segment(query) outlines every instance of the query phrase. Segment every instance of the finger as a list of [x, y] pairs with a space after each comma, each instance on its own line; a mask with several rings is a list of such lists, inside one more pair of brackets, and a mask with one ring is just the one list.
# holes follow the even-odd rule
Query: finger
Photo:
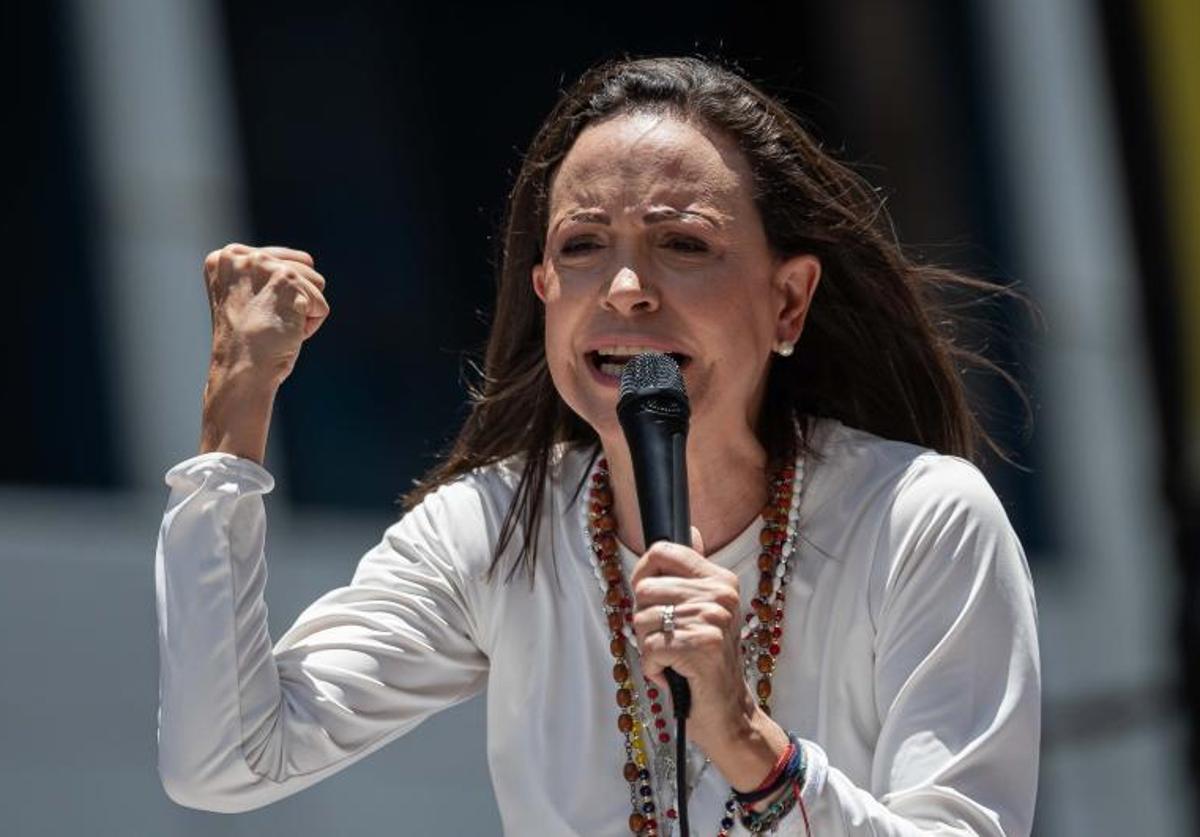
[[642, 664], [644, 678], [651, 681], [657, 685], [663, 694], [669, 694], [669, 687], [664, 672], [666, 667], [655, 662], [643, 653], [641, 664]]
[[709, 599], [714, 591], [707, 579], [702, 579], [673, 576], [656, 576], [642, 579], [631, 587], [634, 597], [634, 610], [668, 604], [678, 604], [695, 599]]
[[650, 595], [639, 598], [637, 608], [632, 615], [632, 623], [636, 632], [640, 627], [649, 632], [661, 630], [663, 609], [666, 605], [675, 605], [676, 627], [700, 624], [711, 625], [723, 630], [737, 626], [740, 610], [739, 594], [737, 588], [721, 585], [704, 590], [701, 594], [680, 598], [665, 593], [661, 596]]
[[230, 243], [207, 254], [203, 263], [205, 276], [216, 276], [223, 264], [228, 269], [237, 267], [236, 260], [240, 258], [244, 259], [253, 252], [253, 248], [239, 243]]
[[716, 645], [724, 640], [703, 626], [686, 630], [677, 630], [671, 637], [659, 632], [651, 633], [638, 643], [642, 669], [645, 676], [659, 675], [666, 668], [673, 669], [685, 678], [693, 677], [711, 665]]
[[294, 273], [285, 274], [293, 285], [296, 295], [293, 304], [297, 311], [304, 313], [306, 317], [323, 319], [329, 312], [329, 306], [322, 292], [307, 278]]
[[693, 550], [702, 555], [706, 555], [706, 551], [700, 531], [696, 526], [690, 526], [692, 546]]
[[311, 268], [315, 265], [315, 261], [311, 254], [305, 251], [281, 246], [265, 246], [260, 250], [277, 258], [300, 262]]
[[316, 287], [323, 291], [326, 285], [324, 277], [308, 264], [301, 262], [269, 255], [265, 251], [261, 250], [246, 256], [245, 266], [259, 273], [269, 276], [281, 270], [287, 270], [304, 277]]
[[298, 262], [259, 255], [250, 257], [252, 269], [261, 276], [265, 274], [268, 281], [281, 279], [287, 282], [297, 283], [297, 289], [301, 291], [316, 304], [310, 308], [310, 316], [324, 315], [328, 313], [328, 306], [323, 295], [324, 279], [311, 268]]
[[708, 561], [701, 555], [689, 547], [664, 541], [660, 541], [653, 544], [647, 552], [636, 563], [630, 579], [631, 587], [641, 578], [662, 575], [671, 575], [685, 577], [696, 577], [711, 574], [712, 570], [720, 568]]
[[302, 332], [302, 340], [308, 340], [323, 324], [327, 318], [327, 314], [325, 317], [307, 317]]
[[319, 289], [324, 291], [326, 284], [326, 279], [309, 264], [291, 259], [277, 257], [273, 257], [271, 263], [281, 267], [286, 267], [295, 271], [306, 278]]
[[[634, 616], [631, 626], [638, 643], [639, 651], [644, 652], [647, 647], [670, 650], [674, 653], [681, 650], [681, 646], [686, 646], [690, 638], [705, 636], [709, 638], [721, 638], [734, 623], [735, 617], [727, 611], [712, 605], [680, 605], [674, 609], [674, 629], [669, 633], [664, 630], [665, 607], [659, 606], [643, 611]], [[653, 636], [655, 640], [652, 646], [645, 645]]]
[[308, 318], [324, 318], [329, 312], [328, 305], [320, 291], [310, 282], [290, 267], [282, 267], [270, 275], [260, 292], [275, 298], [274, 306], [281, 315]]
[[672, 650], [670, 640], [660, 632], [650, 634], [640, 639], [638, 644], [640, 660], [643, 676], [661, 684], [666, 691], [667, 684], [664, 672], [666, 668], [674, 668], [678, 671], [678, 665], [680, 661]]
[[[644, 639], [655, 633], [664, 633], [663, 624], [665, 609], [661, 604], [642, 609], [633, 615], [632, 628], [639, 641]], [[678, 605], [674, 611], [676, 630], [690, 618], [690, 612], [686, 605]]]
[[282, 258], [301, 262], [311, 266], [316, 265], [312, 255], [305, 251], [281, 246], [267, 246], [259, 248], [237, 242], [232, 242], [220, 249], [232, 255], [248, 255], [258, 251], [274, 257]]
[[654, 683], [659, 689], [662, 695], [670, 694], [670, 687], [662, 669], [657, 669], [652, 672], [643, 672], [644, 677]]

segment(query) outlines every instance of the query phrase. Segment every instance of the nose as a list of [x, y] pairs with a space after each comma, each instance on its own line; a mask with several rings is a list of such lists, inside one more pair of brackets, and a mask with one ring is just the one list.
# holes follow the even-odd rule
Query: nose
[[629, 266], [623, 266], [607, 285], [602, 300], [602, 306], [618, 313], [628, 316], [637, 313], [649, 313], [658, 309], [659, 303], [657, 292], [643, 281], [637, 272]]

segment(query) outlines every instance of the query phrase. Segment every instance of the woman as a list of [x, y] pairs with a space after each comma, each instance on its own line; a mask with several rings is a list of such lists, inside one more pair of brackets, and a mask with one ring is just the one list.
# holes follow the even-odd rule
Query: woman
[[[274, 393], [329, 310], [311, 256], [295, 250], [228, 245], [205, 261], [215, 329], [200, 455], [174, 467], [156, 562], [161, 654], [160, 771], [169, 794], [184, 805], [227, 811], [250, 809], [297, 791], [393, 740], [433, 712], [487, 689], [490, 766], [506, 834], [674, 834], [678, 827], [674, 775], [684, 769], [693, 833], [1027, 835], [1031, 829], [1039, 736], [1039, 673], [1033, 593], [1022, 550], [993, 491], [968, 459], [982, 433], [967, 409], [957, 364], [977, 359], [934, 330], [929, 289], [936, 283], [984, 284], [906, 262], [872, 189], [821, 152], [788, 112], [737, 75], [693, 58], [608, 63], [589, 72], [565, 94], [532, 143], [512, 192], [500, 259], [498, 302], [480, 391], [453, 451], [413, 494], [409, 511], [362, 560], [350, 584], [317, 600], [271, 649], [263, 604], [265, 523], [261, 496], [273, 486], [261, 464]], [[622, 362], [644, 350], [670, 353], [680, 363], [693, 410], [688, 450], [693, 546], [642, 543], [629, 454], [614, 415]], [[687, 765], [675, 765], [665, 667], [687, 678], [692, 692]]]

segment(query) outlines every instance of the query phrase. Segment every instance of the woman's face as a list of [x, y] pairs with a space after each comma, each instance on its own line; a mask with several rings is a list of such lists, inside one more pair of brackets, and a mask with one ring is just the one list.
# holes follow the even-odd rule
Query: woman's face
[[545, 306], [545, 350], [553, 382], [566, 403], [606, 439], [620, 433], [615, 413], [621, 364], [626, 358], [646, 349], [670, 352], [680, 361], [692, 409], [693, 429], [735, 433], [754, 428], [773, 346], [780, 340], [796, 341], [819, 277], [820, 263], [809, 254], [782, 261], [772, 256], [752, 195], [752, 175], [743, 154], [723, 135], [669, 116], [631, 113], [586, 128], [567, 154], [552, 182], [544, 260], [532, 270], [533, 287]]

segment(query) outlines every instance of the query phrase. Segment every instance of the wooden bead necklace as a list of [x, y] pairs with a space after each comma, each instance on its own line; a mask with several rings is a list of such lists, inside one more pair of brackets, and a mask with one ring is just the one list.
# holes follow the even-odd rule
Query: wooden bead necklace
[[[589, 543], [594, 573], [599, 583], [610, 637], [610, 651], [614, 659], [613, 678], [616, 684], [617, 728], [623, 738], [626, 758], [622, 773], [629, 786], [631, 809], [628, 825], [631, 832], [642, 837], [670, 837], [677, 814], [674, 802], [677, 768], [670, 744], [672, 738], [659, 689], [643, 679], [650, 717], [648, 725], [630, 663], [629, 648], [636, 645], [632, 631], [632, 598], [621, 566], [607, 461], [601, 457], [591, 474], [588, 500], [584, 507], [584, 531]], [[793, 464], [778, 468], [768, 480], [768, 501], [762, 513], [764, 524], [759, 536], [759, 582], [740, 634], [746, 680], [757, 676], [755, 691], [760, 707], [770, 715], [772, 680], [780, 653], [787, 584], [790, 580], [789, 560], [794, 552], [804, 468], [804, 459], [797, 455]], [[737, 805], [731, 791], [719, 826], [718, 837], [727, 837], [733, 826]], [[655, 783], [664, 812], [662, 820], [657, 815]]]

